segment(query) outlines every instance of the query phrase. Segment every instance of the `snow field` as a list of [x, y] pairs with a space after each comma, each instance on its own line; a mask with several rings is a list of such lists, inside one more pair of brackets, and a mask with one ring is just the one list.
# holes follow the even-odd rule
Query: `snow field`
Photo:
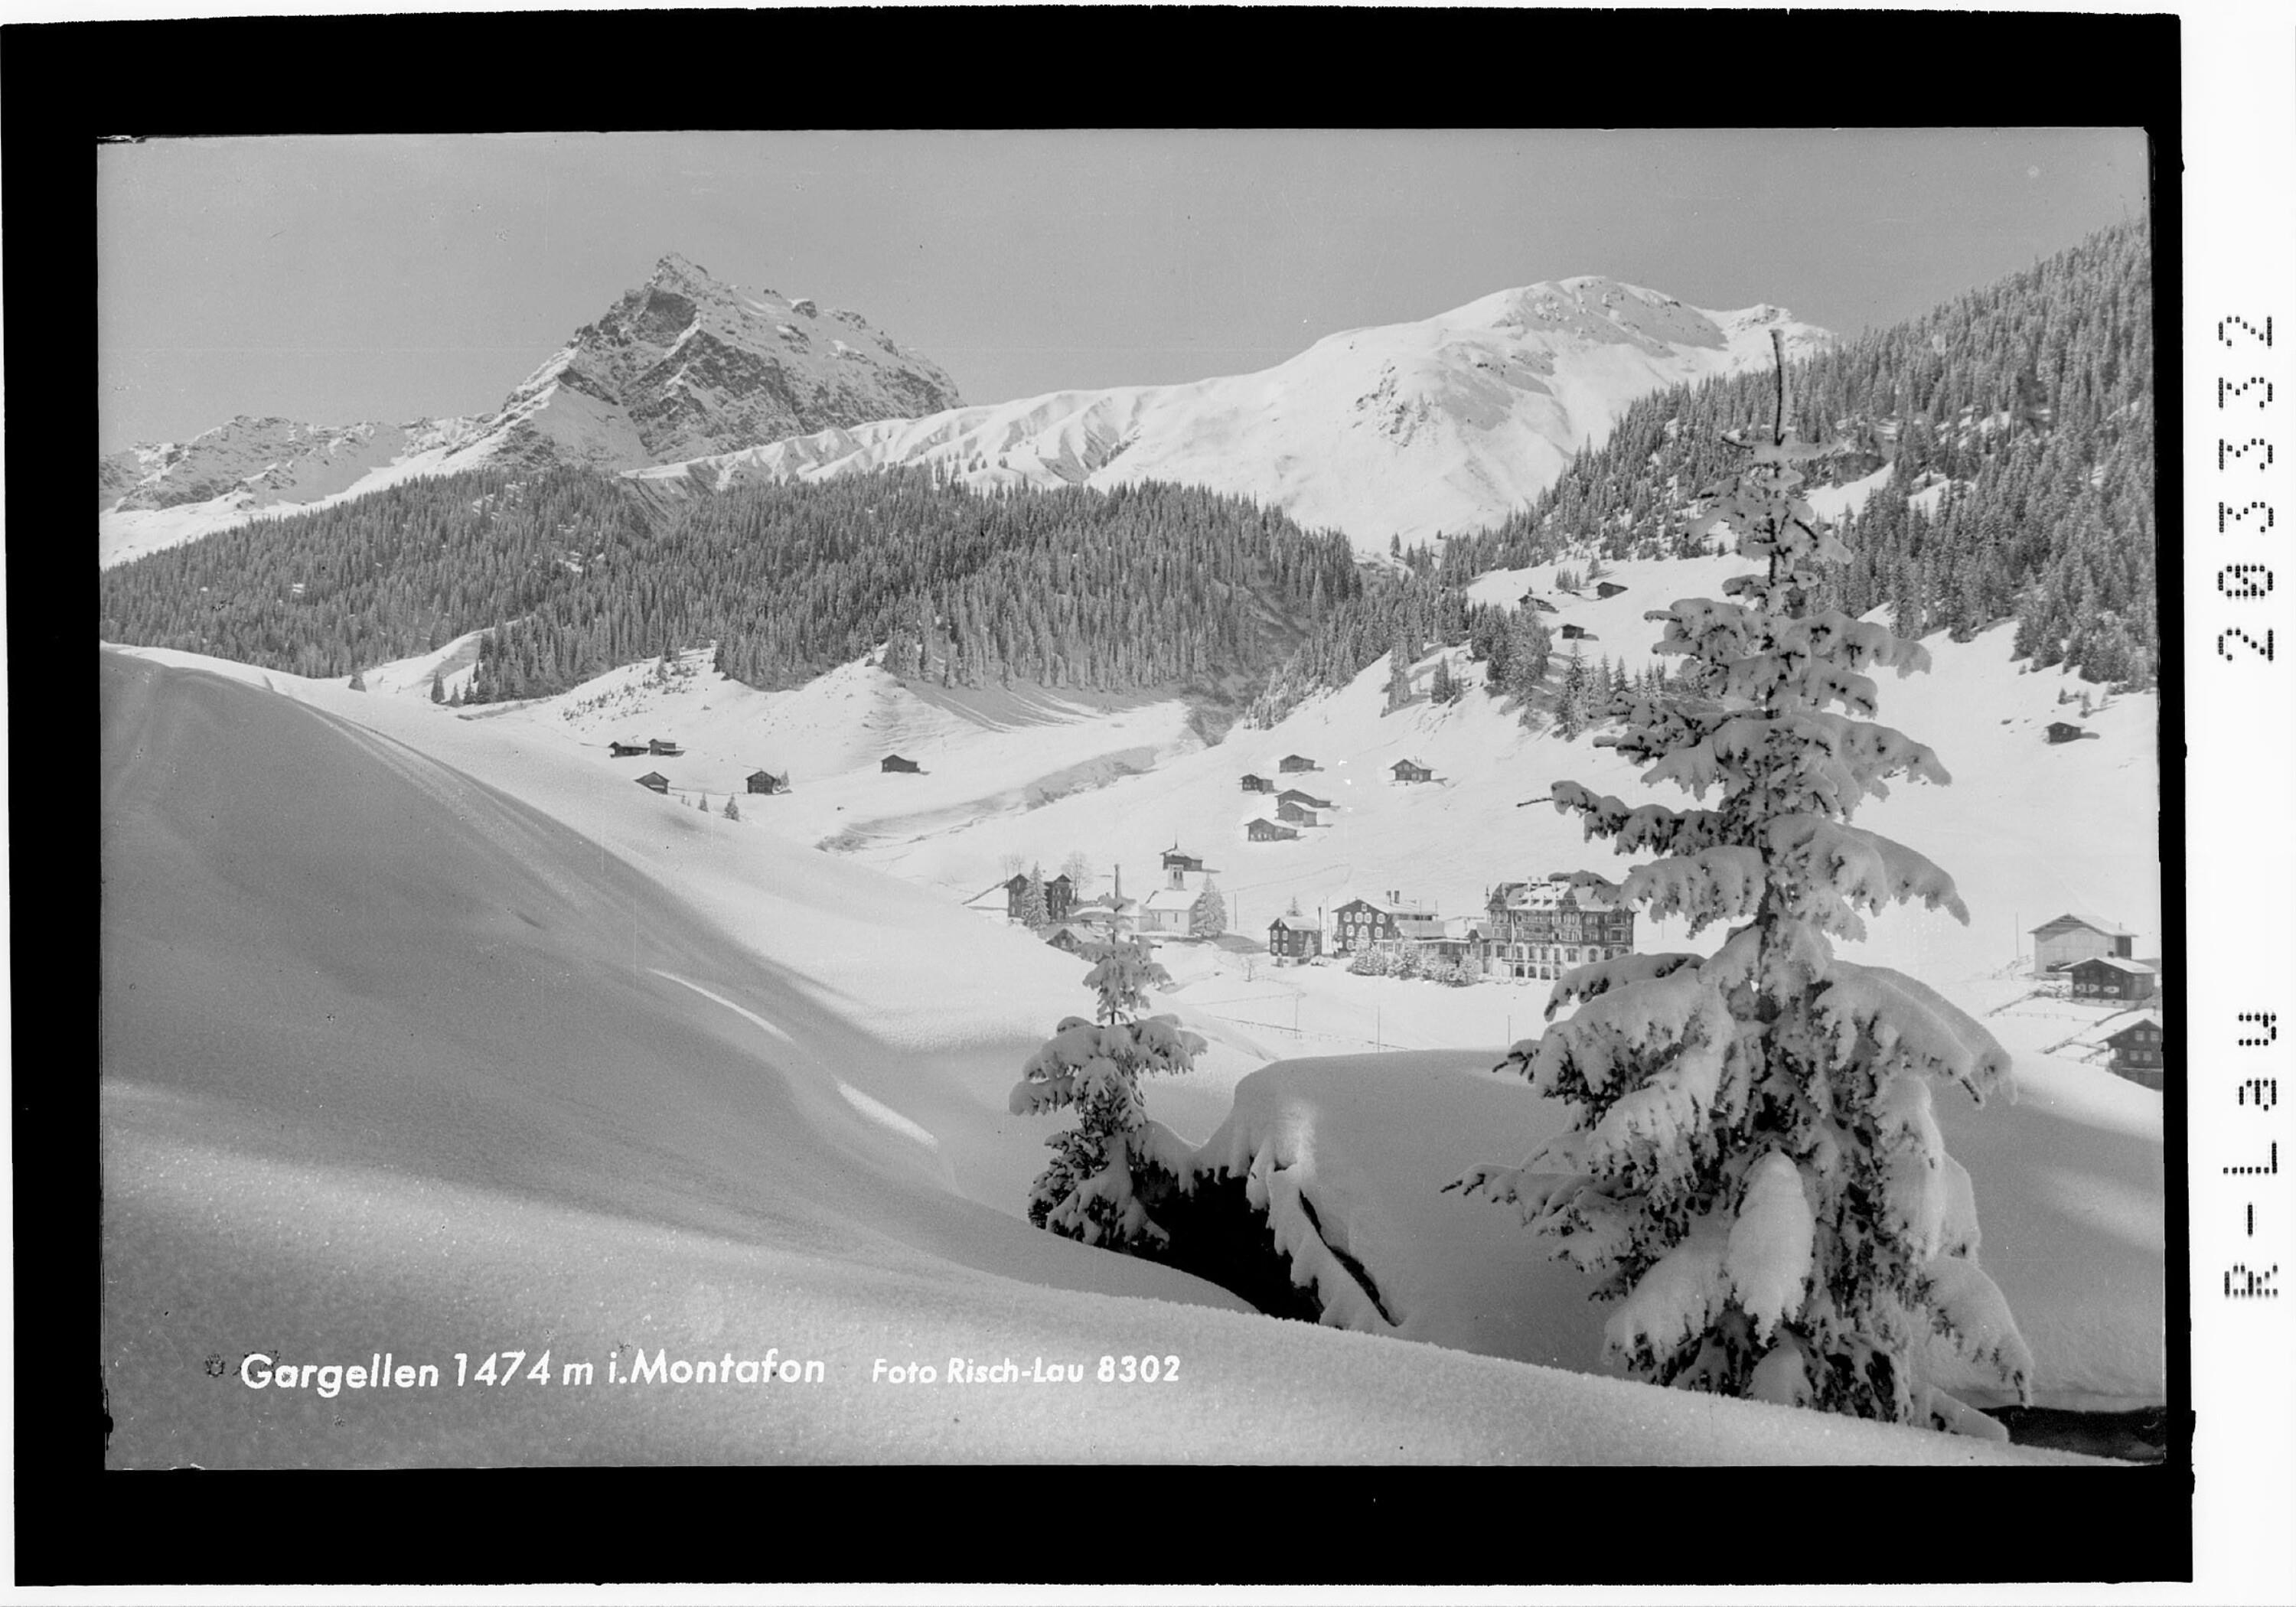
[[[1328, 1460], [2000, 1460], [1994, 1449], [1733, 1403], [1673, 1398], [1618, 1382], [1257, 1318], [1199, 1281], [1058, 1241], [1018, 1221], [1019, 1183], [966, 1169], [989, 1151], [1020, 1152], [1012, 1177], [1040, 1165], [1039, 1130], [996, 1111], [1024, 1048], [1078, 1002], [1075, 963], [882, 876], [630, 789], [599, 792], [591, 757], [504, 725], [307, 683], [266, 697], [259, 672], [198, 676], [107, 654], [106, 912], [106, 1324], [119, 1464], [363, 1465], [490, 1462], [1035, 1458], [1105, 1455]], [[504, 1386], [483, 1398], [284, 1396], [182, 1382], [211, 1354], [345, 1362], [540, 1349], [595, 1363], [639, 1345], [698, 1359], [766, 1349], [824, 1360], [829, 1382], [751, 1392], [594, 1385], [578, 1409]], [[1099, 1390], [965, 1411], [863, 1382], [873, 1361], [905, 1346], [917, 1361], [1170, 1350], [1190, 1387], [1159, 1397]], [[888, 927], [929, 960], [885, 986]], [[514, 789], [448, 767], [467, 757]], [[884, 1021], [939, 1023], [903, 1041]]]

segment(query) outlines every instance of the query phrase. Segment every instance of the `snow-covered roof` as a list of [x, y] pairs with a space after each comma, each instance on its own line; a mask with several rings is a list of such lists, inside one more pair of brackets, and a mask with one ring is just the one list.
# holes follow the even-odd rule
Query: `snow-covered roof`
[[1183, 890], [1162, 889], [1150, 894], [1144, 902], [1144, 907], [1152, 911], [1186, 910], [1193, 907], [1201, 895]]
[[2064, 927], [2069, 922], [2087, 927], [2103, 935], [2134, 937], [2135, 933], [2112, 922], [2074, 912], [2068, 912], [2034, 929], [2030, 932], [2037, 935]]
[[2131, 960], [2112, 956], [2093, 956], [2075, 963], [2066, 969], [2077, 969], [2084, 965], [2102, 964], [2128, 974], [2156, 975], [2155, 967]]
[[1301, 931], [1319, 931], [1320, 928], [1317, 922], [1310, 917], [1288, 915], [1280, 915], [1270, 922], [1271, 928], [1283, 928], [1287, 930]]

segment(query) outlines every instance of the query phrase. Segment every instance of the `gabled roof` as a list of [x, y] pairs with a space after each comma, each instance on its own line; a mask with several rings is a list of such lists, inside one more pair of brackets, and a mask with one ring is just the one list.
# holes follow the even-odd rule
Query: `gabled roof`
[[1300, 931], [1316, 932], [1321, 930], [1316, 922], [1310, 917], [1288, 915], [1280, 915], [1269, 923], [1271, 930], [1277, 928]]
[[2091, 956], [2071, 963], [2064, 969], [2076, 970], [2085, 966], [2095, 965], [2107, 966], [2128, 974], [2150, 976], [2158, 974], [2153, 967], [2133, 961], [2114, 956]]
[[2038, 935], [2063, 928], [2069, 923], [2083, 926], [2104, 935], [2135, 937], [2135, 932], [2112, 922], [2073, 912], [2069, 912], [2030, 931], [2030, 935]]
[[1185, 911], [1193, 908], [1201, 895], [1184, 890], [1162, 889], [1150, 894], [1143, 905], [1145, 909], [1152, 911], [1177, 910]]
[[2116, 1033], [2108, 1036], [2102, 1041], [2110, 1045], [2118, 1046], [2123, 1039], [2129, 1037], [2140, 1029], [2148, 1028], [2157, 1032], [2163, 1029], [2163, 1021], [2157, 1013], [2147, 1012]]
[[636, 779], [641, 785], [654, 783], [660, 783], [667, 785], [668, 778], [657, 772], [651, 771]]

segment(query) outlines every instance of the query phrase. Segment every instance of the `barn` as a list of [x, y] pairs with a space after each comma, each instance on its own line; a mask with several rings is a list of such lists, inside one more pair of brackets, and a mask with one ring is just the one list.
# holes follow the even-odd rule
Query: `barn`
[[895, 754], [887, 756], [881, 761], [881, 773], [893, 773], [922, 774], [921, 767], [914, 760]]
[[668, 778], [658, 772], [650, 772], [636, 779], [637, 783], [659, 793], [667, 794], [669, 785]]
[[2079, 726], [2062, 721], [2053, 721], [2046, 727], [2046, 736], [2047, 742], [2054, 745], [2084, 738], [2091, 734]]
[[787, 791], [789, 783], [786, 776], [776, 776], [762, 769], [750, 775], [746, 779], [747, 791], [752, 794], [770, 795]]
[[674, 757], [682, 756], [682, 748], [675, 742], [661, 739], [652, 739], [649, 743], [649, 750], [652, 755]]
[[1595, 586], [1598, 598], [1606, 598], [1621, 594], [1628, 589], [1623, 584], [1605, 580]]
[[1310, 758], [1292, 753], [1282, 758], [1279, 763], [1279, 774], [1290, 774], [1319, 771], [1321, 767]]
[[1313, 827], [1322, 824], [1315, 812], [1298, 804], [1286, 800], [1278, 802], [1277, 816], [1279, 820], [1289, 824]]
[[2152, 998], [2157, 992], [2157, 974], [2152, 967], [2133, 960], [2113, 956], [2098, 956], [2080, 960], [2069, 967], [2073, 997], [2077, 998], [2139, 1001]]
[[643, 756], [648, 754], [648, 749], [644, 743], [626, 743], [619, 742], [610, 742], [610, 753], [618, 758]]
[[1290, 802], [1307, 809], [1330, 809], [1334, 807], [1330, 800], [1319, 798], [1296, 788], [1287, 790], [1276, 795], [1278, 803]]
[[1256, 775], [1247, 774], [1241, 777], [1241, 790], [1248, 792], [1267, 793], [1275, 791], [1275, 784], [1272, 780]]
[[2107, 955], [2126, 959], [2133, 957], [2134, 933], [2112, 922], [2069, 912], [2031, 931], [2035, 949], [2035, 974], [2041, 975], [2062, 970], [2082, 959]]
[[2161, 1018], [2148, 1013], [2128, 1027], [2103, 1040], [2112, 1052], [2109, 1069], [2120, 1077], [2157, 1090], [2165, 1087], [2167, 1068], [2165, 1034]]
[[1598, 640], [1599, 636], [1578, 625], [1565, 623], [1561, 627], [1560, 634], [1564, 640]]
[[1248, 839], [1254, 842], [1294, 840], [1300, 835], [1297, 831], [1263, 818], [1255, 818], [1248, 824], [1246, 828]]
[[1414, 760], [1406, 758], [1397, 762], [1391, 768], [1396, 781], [1404, 783], [1431, 782], [1434, 778], [1431, 769]]

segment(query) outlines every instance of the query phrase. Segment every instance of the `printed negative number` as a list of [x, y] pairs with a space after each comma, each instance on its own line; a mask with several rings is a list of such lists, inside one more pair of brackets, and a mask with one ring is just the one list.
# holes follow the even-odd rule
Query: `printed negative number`
[[1099, 1382], [1177, 1382], [1181, 1360], [1176, 1354], [1159, 1357], [1152, 1355], [1141, 1357], [1125, 1356], [1121, 1357], [1104, 1356], [1100, 1359], [1097, 1375]]

